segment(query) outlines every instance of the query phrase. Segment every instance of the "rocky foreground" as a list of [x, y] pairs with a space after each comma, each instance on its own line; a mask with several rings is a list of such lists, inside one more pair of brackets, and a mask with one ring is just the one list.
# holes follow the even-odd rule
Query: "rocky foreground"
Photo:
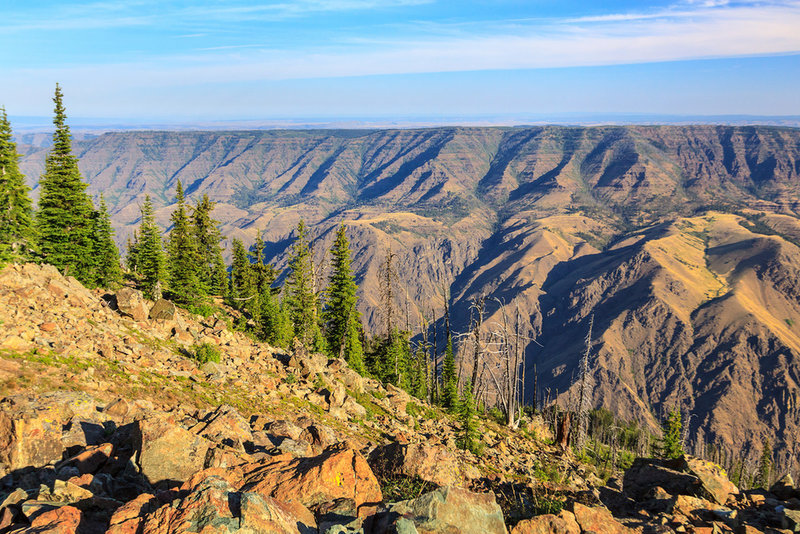
[[[288, 353], [255, 342], [228, 327], [223, 319], [189, 316], [166, 301], [148, 302], [130, 288], [110, 295], [89, 291], [49, 266], [8, 266], [0, 275], [0, 425], [0, 532], [127, 533], [184, 532], [354, 533], [555, 532], [743, 532], [800, 531], [800, 493], [788, 477], [771, 489], [740, 492], [717, 466], [689, 457], [669, 462], [643, 459], [604, 486], [589, 468], [551, 446], [546, 427], [540, 420], [525, 420], [523, 432], [512, 431], [486, 421], [480, 422], [484, 451], [479, 457], [454, 447], [459, 426], [449, 416], [397, 389], [357, 375], [342, 361], [307, 353], [300, 346]], [[205, 342], [222, 353], [221, 363], [199, 363], [192, 358], [194, 347]]]

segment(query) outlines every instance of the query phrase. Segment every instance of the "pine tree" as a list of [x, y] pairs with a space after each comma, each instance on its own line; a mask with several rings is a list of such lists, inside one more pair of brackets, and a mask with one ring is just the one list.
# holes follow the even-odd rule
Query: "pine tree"
[[220, 244], [223, 239], [218, 227], [219, 222], [211, 218], [215, 203], [211, 202], [206, 194], [194, 208], [191, 220], [198, 253], [198, 262], [197, 272], [200, 282], [200, 286], [205, 294], [223, 295], [227, 287], [227, 275]]
[[471, 385], [468, 381], [464, 386], [464, 390], [458, 404], [458, 415], [461, 426], [461, 434], [458, 445], [465, 450], [475, 451], [477, 435], [476, 411], [472, 392]]
[[297, 234], [293, 243], [289, 260], [290, 271], [286, 284], [286, 295], [288, 311], [295, 333], [300, 341], [307, 347], [317, 350], [324, 344], [318, 320], [318, 303], [317, 296], [314, 290], [313, 259], [308, 239], [307, 228], [301, 219], [297, 229]]
[[763, 489], [769, 489], [772, 467], [772, 450], [769, 438], [765, 438], [762, 444], [762, 453], [759, 464], [758, 483], [759, 487]]
[[168, 267], [168, 283], [171, 295], [176, 302], [187, 305], [199, 303], [202, 293], [198, 277], [198, 265], [200, 261], [197, 244], [196, 237], [192, 230], [186, 209], [183, 187], [179, 180], [176, 187], [176, 207], [171, 216], [172, 227], [170, 230], [167, 245]]
[[268, 293], [268, 297], [263, 304], [263, 337], [265, 341], [271, 345], [279, 347], [287, 348], [294, 336], [293, 324], [289, 312], [289, 306], [286, 298], [279, 302], [276, 295]]
[[456, 372], [456, 368], [453, 349], [452, 336], [448, 335], [445, 357], [442, 366], [442, 381], [443, 385], [442, 402], [444, 407], [451, 410], [457, 409], [458, 403], [458, 378]]
[[45, 173], [40, 178], [40, 195], [36, 220], [40, 250], [44, 261], [57, 267], [66, 274], [74, 276], [83, 282], [91, 284], [93, 260], [92, 256], [93, 208], [91, 200], [86, 192], [87, 184], [83, 181], [77, 165], [77, 159], [72, 155], [70, 130], [66, 123], [66, 117], [61, 88], [56, 84], [54, 101], [55, 107], [53, 147], [46, 159]]
[[103, 196], [101, 194], [99, 210], [94, 215], [93, 237], [92, 241], [94, 246], [93, 255], [95, 262], [92, 284], [98, 287], [113, 288], [119, 286], [122, 280], [122, 275], [119, 252], [113, 238], [114, 232], [111, 226], [110, 216]]
[[426, 400], [428, 395], [428, 366], [427, 353], [423, 345], [418, 345], [410, 370], [410, 393], [420, 399]]
[[6, 262], [24, 261], [31, 259], [34, 239], [32, 203], [29, 194], [30, 189], [25, 182], [25, 177], [20, 171], [18, 165], [19, 156], [16, 150], [16, 145], [12, 140], [12, 130], [6, 114], [5, 108], [0, 108], [0, 265]]
[[166, 273], [165, 259], [160, 232], [155, 222], [152, 204], [148, 194], [141, 208], [141, 220], [138, 235], [138, 244], [136, 248], [136, 261], [137, 269], [142, 277], [142, 289], [146, 296], [156, 299], [161, 297], [161, 292]]
[[346, 227], [343, 223], [338, 229], [336, 239], [331, 249], [331, 261], [332, 271], [327, 292], [327, 305], [323, 313], [323, 317], [328, 347], [334, 357], [343, 357], [353, 369], [359, 372], [363, 372], [363, 348], [360, 341], [360, 332], [361, 328], [360, 315], [356, 308], [358, 287], [354, 280], [351, 267], [351, 253], [346, 235]]
[[252, 272], [250, 262], [248, 258], [247, 252], [242, 241], [235, 237], [232, 243], [232, 259], [229, 290], [228, 294], [232, 307], [242, 310], [245, 309], [249, 300], [255, 298], [255, 289], [252, 282]]
[[679, 458], [684, 452], [682, 446], [682, 427], [681, 412], [676, 408], [670, 409], [663, 433], [663, 455], [668, 458]]
[[138, 235], [135, 229], [128, 238], [126, 244], [126, 248], [125, 267], [131, 272], [138, 272], [138, 264], [137, 260], [138, 246]]

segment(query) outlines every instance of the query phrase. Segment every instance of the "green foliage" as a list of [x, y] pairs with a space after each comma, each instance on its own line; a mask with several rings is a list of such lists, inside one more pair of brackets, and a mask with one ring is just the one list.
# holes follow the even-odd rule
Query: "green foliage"
[[193, 208], [191, 218], [192, 229], [197, 250], [197, 259], [196, 270], [200, 287], [204, 295], [224, 295], [227, 288], [227, 277], [226, 268], [222, 256], [222, 249], [220, 244], [223, 239], [218, 227], [219, 222], [210, 217], [216, 203], [211, 202], [206, 194], [202, 198]]
[[427, 353], [423, 346], [418, 346], [414, 357], [411, 359], [408, 371], [409, 375], [409, 393], [420, 399], [427, 399], [428, 391], [428, 364]]
[[198, 268], [200, 261], [196, 237], [191, 227], [187, 212], [182, 184], [179, 180], [176, 187], [176, 197], [177, 205], [171, 216], [172, 227], [170, 230], [167, 242], [168, 274], [168, 283], [172, 299], [176, 302], [184, 305], [197, 304], [201, 299], [203, 292], [199, 280]]
[[448, 335], [446, 350], [442, 368], [442, 381], [443, 385], [442, 402], [443, 406], [451, 411], [457, 409], [459, 401], [458, 396], [458, 378], [456, 372], [456, 368], [453, 350], [452, 336]]
[[77, 158], [72, 155], [70, 130], [66, 123], [66, 116], [60, 87], [56, 85], [54, 101], [55, 105], [53, 147], [46, 159], [45, 170], [39, 181], [40, 193], [36, 218], [36, 226], [40, 251], [44, 261], [57, 267], [66, 275], [72, 275], [85, 284], [92, 285], [94, 261], [93, 256], [93, 206], [90, 198], [86, 192], [87, 185], [83, 180], [78, 168]]
[[769, 489], [772, 468], [773, 464], [772, 459], [772, 448], [768, 438], [763, 441], [762, 453], [759, 464], [758, 483], [758, 487], [765, 489]]
[[360, 313], [356, 310], [358, 288], [354, 280], [351, 267], [351, 253], [348, 240], [346, 236], [346, 228], [343, 223], [338, 229], [336, 239], [331, 249], [331, 272], [327, 294], [327, 304], [322, 315], [328, 347], [332, 356], [344, 358], [353, 369], [360, 373], [364, 373], [363, 350], [361, 342], [361, 330]]
[[435, 485], [416, 477], [411, 477], [400, 475], [390, 475], [392, 476], [379, 477], [379, 481], [385, 502], [397, 502], [416, 498], [425, 493], [436, 489]]
[[683, 455], [682, 440], [682, 429], [681, 412], [676, 408], [672, 408], [669, 413], [667, 420], [663, 430], [663, 455], [668, 458], [677, 458]]
[[319, 323], [319, 304], [315, 287], [313, 259], [305, 223], [301, 220], [297, 228], [297, 233], [290, 253], [289, 262], [290, 271], [286, 284], [286, 304], [295, 334], [302, 343], [313, 350], [320, 351], [324, 348], [324, 342]]
[[92, 285], [99, 287], [112, 288], [118, 287], [122, 281], [119, 252], [113, 238], [114, 232], [111, 226], [110, 216], [103, 196], [101, 194], [99, 210], [94, 213], [93, 236], [92, 240], [94, 248], [93, 253], [95, 264], [92, 279]]
[[146, 296], [155, 299], [160, 297], [161, 290], [166, 273], [165, 258], [159, 229], [155, 222], [152, 204], [148, 194], [141, 208], [141, 218], [138, 233], [138, 241], [136, 246], [135, 261], [137, 271], [142, 277], [141, 287]]
[[477, 442], [478, 433], [476, 415], [476, 410], [471, 388], [471, 384], [467, 382], [464, 387], [459, 403], [458, 410], [458, 416], [461, 427], [461, 431], [458, 442], [458, 446], [463, 449], [469, 450], [476, 454], [478, 453]]
[[191, 351], [195, 360], [200, 364], [203, 364], [209, 362], [219, 363], [221, 358], [221, 354], [218, 348], [214, 345], [207, 343], [202, 343], [202, 344], [193, 346]]
[[25, 182], [25, 177], [20, 171], [18, 165], [19, 156], [16, 150], [16, 145], [12, 140], [12, 130], [6, 114], [5, 108], [0, 108], [0, 265], [7, 262], [25, 261], [32, 258], [34, 243], [33, 218], [32, 204], [29, 195], [30, 190]]

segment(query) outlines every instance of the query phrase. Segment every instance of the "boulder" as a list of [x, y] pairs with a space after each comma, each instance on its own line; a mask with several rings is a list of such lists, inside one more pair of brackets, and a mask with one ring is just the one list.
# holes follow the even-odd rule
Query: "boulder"
[[152, 494], [144, 493], [134, 499], [126, 503], [115, 511], [110, 520], [106, 534], [137, 534], [141, 532], [141, 527], [144, 521], [144, 516], [154, 510], [158, 507], [159, 501]]
[[375, 448], [369, 457], [370, 466], [377, 472], [386, 475], [394, 475], [399, 474], [411, 477], [416, 477], [439, 486], [454, 485], [461, 481], [458, 462], [452, 452], [442, 446], [417, 443], [413, 444], [402, 444], [395, 441], [387, 445]]
[[164, 484], [171, 485], [182, 483], [194, 473], [203, 469], [205, 460], [210, 444], [208, 440], [189, 431], [182, 427], [172, 419], [167, 417], [151, 417], [137, 421], [137, 426], [132, 436], [134, 449], [136, 451], [141, 472], [152, 485]]
[[156, 301], [150, 309], [148, 316], [151, 320], [173, 321], [176, 319], [177, 311], [176, 307], [171, 301], [161, 298]]
[[95, 473], [112, 455], [114, 446], [110, 443], [105, 443], [100, 445], [90, 446], [78, 454], [58, 464], [57, 468], [67, 467], [67, 466], [76, 468], [79, 474]]
[[591, 532], [597, 534], [627, 534], [633, 532], [613, 518], [611, 512], [604, 508], [600, 507], [587, 507], [577, 502], [573, 502], [573, 513], [578, 524], [583, 532]]
[[62, 442], [62, 428], [71, 419], [73, 412], [69, 404], [63, 404], [58, 401], [50, 402], [52, 399], [42, 397], [38, 398], [19, 396], [5, 398], [0, 406], [0, 464], [4, 464], [8, 472], [28, 467], [41, 467], [61, 460], [64, 449]]
[[133, 318], [136, 322], [144, 321], [148, 318], [150, 311], [144, 298], [141, 292], [131, 288], [126, 287], [117, 291], [115, 294], [116, 307], [120, 314]]
[[315, 454], [319, 454], [324, 450], [338, 441], [336, 434], [332, 429], [324, 425], [318, 424], [311, 424], [303, 430], [297, 440], [309, 443]]
[[284, 501], [296, 500], [313, 511], [322, 505], [338, 499], [352, 499], [358, 517], [364, 517], [372, 513], [377, 506], [381, 504], [383, 498], [379, 484], [364, 458], [356, 451], [340, 444], [328, 448], [319, 456], [307, 458], [294, 458], [289, 455], [281, 455], [251, 467], [243, 467], [246, 473], [242, 489], [267, 497], [271, 497]]
[[697, 477], [680, 471], [681, 465], [680, 461], [668, 461], [650, 458], [636, 458], [630, 468], [626, 470], [623, 479], [623, 490], [625, 494], [639, 502], [650, 499], [653, 487], [659, 486], [671, 495], [681, 494], [686, 495], [694, 495], [700, 489], [700, 482]]
[[723, 469], [719, 466], [711, 462], [690, 456], [686, 455], [682, 458], [684, 469], [699, 479], [702, 490], [700, 495], [707, 496], [720, 505], [724, 505], [731, 495], [735, 495], [739, 493], [738, 489], [733, 483], [729, 481]]
[[770, 492], [780, 499], [785, 501], [797, 497], [799, 493], [796, 488], [792, 477], [790, 474], [786, 474], [771, 486]]
[[28, 532], [36, 533], [41, 532], [47, 532], [51, 534], [73, 534], [77, 533], [82, 520], [82, 514], [80, 510], [71, 506], [61, 506], [43, 512], [35, 516], [32, 520]]
[[37, 500], [40, 501], [55, 503], [74, 503], [93, 498], [92, 492], [68, 481], [56, 480], [52, 488], [45, 486], [41, 486]]
[[[429, 534], [448, 534], [456, 532], [463, 534], [504, 534], [508, 532], [506, 528], [502, 512], [492, 493], [475, 493], [459, 488], [447, 486], [413, 499], [389, 505], [387, 517], [398, 533], [403, 527], [406, 532], [414, 532], [409, 528], [413, 526], [418, 532]], [[407, 521], [410, 525], [401, 525]]]
[[202, 436], [214, 442], [222, 444], [244, 451], [245, 444], [252, 444], [253, 440], [253, 435], [248, 421], [234, 408], [228, 405], [221, 405], [204, 419], [207, 423], [198, 433]]
[[783, 512], [783, 519], [782, 517], [783, 528], [790, 530], [793, 532], [800, 532], [800, 511], [796, 510], [784, 509]]
[[545, 514], [521, 521], [511, 530], [511, 534], [581, 534], [581, 530], [573, 514], [564, 510], [557, 515], [551, 514]]
[[142, 532], [151, 534], [201, 532], [205, 534], [217, 534], [240, 533], [254, 534], [264, 532], [279, 534], [304, 534], [316, 530], [316, 523], [312, 514], [298, 505], [283, 503], [269, 497], [252, 493], [239, 493], [222, 477], [209, 476], [186, 496], [161, 507], [145, 517], [142, 527]]

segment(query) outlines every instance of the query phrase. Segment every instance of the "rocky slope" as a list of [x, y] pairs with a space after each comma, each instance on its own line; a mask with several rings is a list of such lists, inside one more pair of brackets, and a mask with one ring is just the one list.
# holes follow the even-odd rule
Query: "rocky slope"
[[[679, 404], [690, 422], [690, 438], [698, 447], [711, 442], [730, 449], [757, 449], [763, 438], [770, 437], [788, 461], [797, 432], [797, 313], [796, 277], [800, 178], [800, 130], [788, 128], [701, 126], [626, 127], [440, 128], [422, 130], [247, 132], [115, 132], [75, 143], [91, 192], [104, 192], [122, 241], [138, 218], [138, 204], [148, 192], [156, 201], [160, 221], [166, 228], [176, 181], [182, 180], [191, 199], [206, 193], [219, 203], [214, 215], [222, 221], [225, 235], [252, 242], [257, 231], [264, 231], [269, 258], [283, 266], [290, 233], [301, 217], [311, 224], [319, 262], [333, 238], [333, 228], [344, 220], [349, 226], [365, 322], [373, 332], [381, 329], [379, 267], [388, 249], [395, 253], [397, 316], [414, 330], [439, 315], [449, 294], [455, 331], [467, 332], [472, 301], [487, 295], [486, 335], [501, 322], [500, 302], [522, 313], [523, 331], [543, 345], [527, 344], [526, 392], [532, 400], [534, 375], [538, 375], [539, 395], [560, 393], [567, 405], [590, 315], [594, 313], [593, 401], [626, 417], [636, 416], [652, 426], [671, 404]], [[39, 175], [45, 151], [31, 148], [21, 164], [30, 179]], [[469, 373], [470, 360], [462, 357], [463, 371]]]
[[[515, 432], [483, 420], [480, 428], [484, 451], [479, 457], [453, 447], [458, 424], [428, 404], [351, 372], [342, 360], [328, 360], [297, 347], [288, 354], [251, 341], [219, 320], [189, 316], [164, 301], [149, 304], [134, 290], [124, 289], [113, 295], [94, 293], [48, 266], [24, 265], [0, 270], [0, 396], [0, 533], [233, 533], [341, 534], [428, 533], [528, 533], [741, 532], [800, 531], [800, 492], [786, 476], [770, 490], [739, 492], [716, 466], [688, 456], [674, 461], [636, 460], [626, 474], [603, 487], [590, 469], [547, 443], [547, 426], [537, 419], [525, 421], [527, 432]], [[189, 356], [201, 342], [221, 352], [220, 362], [200, 364]]]

